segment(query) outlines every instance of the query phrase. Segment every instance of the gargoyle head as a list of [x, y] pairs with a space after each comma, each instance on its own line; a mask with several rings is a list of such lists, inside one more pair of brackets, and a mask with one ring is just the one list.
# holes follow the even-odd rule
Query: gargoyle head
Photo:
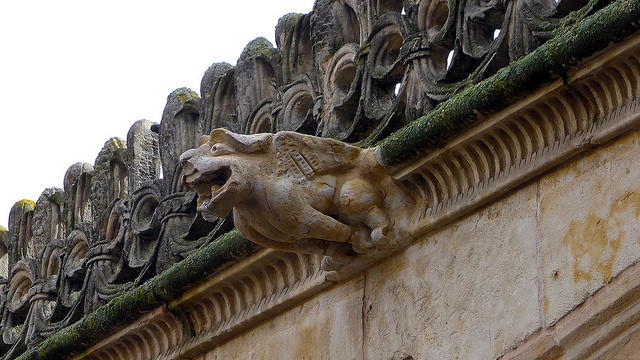
[[198, 202], [198, 210], [219, 217], [224, 217], [231, 211], [234, 206], [242, 201], [250, 194], [252, 183], [250, 171], [251, 160], [245, 155], [255, 153], [265, 152], [269, 145], [272, 134], [241, 135], [233, 133], [224, 129], [214, 129], [209, 136], [203, 136], [200, 140], [198, 148], [189, 150], [182, 154], [180, 158], [183, 169], [183, 183], [189, 188], [195, 189], [199, 195]]

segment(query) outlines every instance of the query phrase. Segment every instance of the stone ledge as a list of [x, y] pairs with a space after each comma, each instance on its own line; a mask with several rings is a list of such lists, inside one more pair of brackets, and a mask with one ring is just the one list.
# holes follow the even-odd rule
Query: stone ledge
[[113, 354], [121, 354], [121, 358], [173, 358], [183, 356], [193, 356], [224, 341], [251, 326], [318, 293], [333, 283], [325, 281], [323, 272], [319, 270], [321, 258], [316, 256], [280, 252], [268, 249], [263, 249], [257, 253], [221, 272], [208, 278], [186, 292], [182, 296], [143, 316], [139, 320], [114, 334], [80, 354], [77, 358], [111, 359]]
[[[640, 35], [636, 35], [592, 59], [567, 77], [566, 81], [558, 80], [526, 98], [487, 118], [476, 127], [450, 141], [446, 146], [402, 167], [394, 169], [393, 177], [401, 182], [413, 193], [419, 194], [424, 205], [415, 216], [411, 230], [414, 237], [418, 237], [523, 183], [562, 162], [637, 126], [640, 120], [640, 70], [637, 65], [640, 54]], [[610, 75], [624, 73], [626, 77]]]

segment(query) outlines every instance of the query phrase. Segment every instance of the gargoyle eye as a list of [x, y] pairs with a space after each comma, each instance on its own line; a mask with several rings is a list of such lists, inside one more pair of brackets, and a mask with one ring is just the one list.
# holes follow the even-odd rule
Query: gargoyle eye
[[212, 155], [224, 155], [234, 152], [226, 145], [221, 143], [217, 143], [213, 145], [212, 146], [210, 151]]

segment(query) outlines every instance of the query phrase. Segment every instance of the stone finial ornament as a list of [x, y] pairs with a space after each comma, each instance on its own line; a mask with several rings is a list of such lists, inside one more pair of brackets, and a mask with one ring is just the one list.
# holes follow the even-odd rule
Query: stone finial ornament
[[374, 149], [363, 149], [334, 140], [291, 132], [269, 134], [239, 135], [224, 129], [216, 129], [201, 139], [199, 148], [186, 151], [181, 157], [184, 173], [183, 184], [198, 191], [198, 211], [224, 218], [232, 209], [236, 226], [247, 238], [263, 246], [281, 250], [326, 255], [322, 269], [335, 271], [350, 261], [355, 255], [389, 251], [397, 247], [400, 240], [407, 237], [389, 216], [390, 211], [396, 214], [412, 206], [413, 200], [388, 175], [376, 161]]

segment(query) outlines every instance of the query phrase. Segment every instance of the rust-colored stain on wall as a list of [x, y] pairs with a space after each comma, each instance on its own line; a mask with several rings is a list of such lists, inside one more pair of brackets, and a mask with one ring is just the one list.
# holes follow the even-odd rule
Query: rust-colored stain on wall
[[614, 263], [620, 249], [622, 240], [624, 215], [628, 210], [633, 209], [635, 218], [640, 217], [640, 191], [628, 191], [618, 198], [614, 200], [607, 212], [607, 218], [599, 217], [593, 209], [585, 218], [572, 221], [567, 232], [562, 240], [565, 245], [569, 248], [574, 259], [574, 282], [577, 283], [581, 280], [591, 281], [593, 273], [599, 273], [604, 282], [608, 282], [612, 277]]

